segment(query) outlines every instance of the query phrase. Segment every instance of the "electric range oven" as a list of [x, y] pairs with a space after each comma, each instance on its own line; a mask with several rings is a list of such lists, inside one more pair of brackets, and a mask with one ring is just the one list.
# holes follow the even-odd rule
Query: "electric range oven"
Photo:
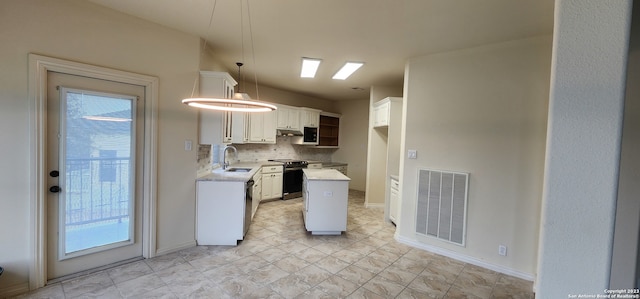
[[304, 168], [307, 168], [308, 162], [303, 160], [285, 159], [273, 159], [268, 161], [280, 162], [283, 163], [283, 200], [295, 198], [302, 197], [303, 171]]

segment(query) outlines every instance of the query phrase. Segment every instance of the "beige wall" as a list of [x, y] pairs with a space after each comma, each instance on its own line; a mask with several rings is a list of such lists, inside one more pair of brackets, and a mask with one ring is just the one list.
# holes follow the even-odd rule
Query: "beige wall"
[[[407, 64], [405, 75], [403, 150], [414, 149], [418, 152], [416, 161], [402, 158], [400, 176], [402, 189], [401, 218], [398, 230], [400, 240], [532, 280], [535, 275], [544, 161], [546, 121], [551, 59], [551, 36], [488, 45], [480, 47], [413, 58]], [[436, 240], [419, 236], [415, 234], [416, 181], [419, 168], [429, 168], [470, 173], [467, 218], [466, 248]], [[508, 247], [508, 255], [504, 257], [497, 254], [500, 243]]]
[[27, 286], [32, 249], [31, 245], [30, 194], [29, 177], [30, 117], [27, 80], [28, 76], [28, 52], [159, 77], [158, 126], [157, 252], [164, 252], [194, 244], [194, 229], [196, 152], [184, 150], [184, 140], [197, 140], [196, 111], [180, 103], [181, 99], [190, 95], [199, 64], [199, 38], [185, 34], [82, 1], [70, 0], [47, 1], [28, 0], [22, 1], [0, 0], [0, 33], [3, 45], [0, 49], [0, 135], [3, 141], [0, 145], [1, 161], [0, 186], [4, 190], [0, 200], [0, 265], [6, 269], [0, 280], [0, 297], [9, 292], [24, 290]]
[[[376, 207], [384, 207], [386, 190], [387, 174], [388, 131], [373, 129], [373, 120], [370, 116], [368, 126], [368, 142], [367, 169], [365, 202], [367, 206]], [[367, 110], [369, 111], [368, 115], [373, 115], [373, 104], [387, 97], [401, 97], [403, 92], [402, 86], [383, 86], [379, 85], [370, 87], [370, 97]]]
[[348, 175], [351, 179], [349, 188], [361, 191], [365, 191], [366, 176], [367, 146], [368, 139], [367, 132], [369, 120], [368, 118], [369, 100], [348, 101], [339, 101], [335, 103], [337, 107], [336, 111], [342, 115], [341, 119], [339, 136], [340, 142], [340, 147], [333, 155], [333, 161], [342, 162], [348, 162]]

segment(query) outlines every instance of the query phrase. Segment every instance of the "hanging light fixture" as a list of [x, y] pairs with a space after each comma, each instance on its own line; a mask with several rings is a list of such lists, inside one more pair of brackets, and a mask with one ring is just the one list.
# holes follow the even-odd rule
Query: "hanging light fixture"
[[[206, 98], [202, 97], [194, 99], [193, 94], [195, 90], [195, 82], [191, 98], [183, 99], [182, 103], [194, 107], [206, 109], [226, 111], [253, 112], [266, 112], [273, 111], [277, 109], [275, 105], [259, 101], [259, 96], [257, 75], [254, 71], [254, 77], [257, 100], [252, 100], [250, 96], [246, 93], [240, 92], [235, 93], [231, 99], [221, 98]], [[255, 65], [255, 55], [253, 47], [253, 36], [251, 26], [251, 18], [249, 4], [248, 0], [247, 1], [247, 11], [252, 51], [253, 64]], [[240, 15], [241, 25], [242, 53], [244, 58], [244, 28], [242, 18], [242, 0], [241, 1]], [[214, 1], [209, 26], [210, 28], [215, 9], [216, 1]], [[240, 79], [240, 67], [244, 64], [240, 62], [237, 62], [238, 70], [238, 79]], [[205, 40], [203, 48], [206, 47], [206, 38]]]

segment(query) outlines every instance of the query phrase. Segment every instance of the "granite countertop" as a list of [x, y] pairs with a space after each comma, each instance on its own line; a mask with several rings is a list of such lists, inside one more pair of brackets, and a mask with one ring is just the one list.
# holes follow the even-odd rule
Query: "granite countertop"
[[[282, 163], [269, 161], [267, 162], [240, 162], [229, 165], [228, 169], [217, 168], [208, 173], [197, 177], [196, 181], [218, 181], [241, 182], [246, 182], [250, 180], [258, 171], [261, 167], [265, 166], [282, 165]], [[236, 168], [245, 168], [250, 169], [250, 171], [244, 172], [234, 172], [229, 170]]]
[[334, 169], [302, 169], [305, 175], [308, 180], [324, 180], [343, 181], [347, 181], [352, 180], [340, 172]]

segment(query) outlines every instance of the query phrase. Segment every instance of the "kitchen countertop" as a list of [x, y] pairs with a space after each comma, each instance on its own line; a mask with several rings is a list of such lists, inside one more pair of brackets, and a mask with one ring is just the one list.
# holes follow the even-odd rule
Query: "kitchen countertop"
[[321, 169], [302, 169], [305, 175], [308, 180], [324, 180], [343, 181], [347, 181], [352, 180], [337, 170], [333, 169]]
[[[211, 172], [197, 177], [196, 181], [213, 181], [246, 182], [250, 180], [257, 172], [261, 167], [265, 166], [284, 165], [279, 162], [266, 161], [268, 162], [240, 162], [232, 164], [224, 171], [221, 167], [213, 170]], [[226, 171], [234, 168], [251, 168], [251, 170], [247, 172], [232, 172]]]
[[323, 167], [341, 166], [347, 166], [348, 164], [349, 163], [339, 162], [321, 162]]

